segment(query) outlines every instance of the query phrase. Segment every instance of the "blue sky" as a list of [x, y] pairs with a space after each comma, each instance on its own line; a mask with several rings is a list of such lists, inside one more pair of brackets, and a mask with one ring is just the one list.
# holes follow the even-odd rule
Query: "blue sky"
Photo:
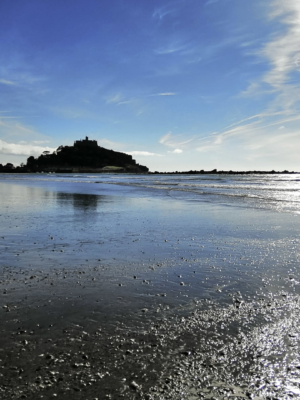
[[141, 164], [146, 165], [153, 171], [229, 169], [236, 170], [263, 169], [286, 169], [300, 171], [300, 4], [299, 0], [176, 0], [170, 1], [148, 0], [0, 0], [0, 164], [11, 162], [17, 166], [31, 155], [38, 155], [45, 150], [54, 151], [59, 145], [72, 145], [74, 141], [88, 136], [106, 148], [129, 153]]

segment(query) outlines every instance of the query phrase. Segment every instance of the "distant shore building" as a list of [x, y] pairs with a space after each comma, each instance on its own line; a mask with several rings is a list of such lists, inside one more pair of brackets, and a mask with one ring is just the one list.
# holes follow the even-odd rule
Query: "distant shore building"
[[89, 140], [89, 139], [86, 135], [86, 138], [82, 140], [78, 140], [74, 142], [74, 147], [98, 147], [98, 144], [96, 140]]

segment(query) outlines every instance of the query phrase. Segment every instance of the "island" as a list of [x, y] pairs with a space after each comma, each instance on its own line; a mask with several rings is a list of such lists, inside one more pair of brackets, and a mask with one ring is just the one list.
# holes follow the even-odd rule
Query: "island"
[[102, 173], [107, 172], [146, 173], [150, 170], [145, 166], [139, 164], [128, 154], [107, 149], [99, 146], [96, 140], [91, 140], [87, 137], [84, 139], [75, 141], [73, 146], [60, 146], [52, 153], [45, 151], [38, 157], [30, 156], [27, 160], [27, 164], [17, 168], [20, 171], [15, 170], [12, 165], [9, 165], [9, 172], [25, 172], [70, 173], [84, 173], [95, 172]]

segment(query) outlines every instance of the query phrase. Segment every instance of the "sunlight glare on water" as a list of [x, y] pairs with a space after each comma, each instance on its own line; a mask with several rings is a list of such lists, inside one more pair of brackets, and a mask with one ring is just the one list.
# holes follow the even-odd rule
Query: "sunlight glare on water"
[[114, 185], [116, 190], [117, 186], [126, 186], [132, 189], [138, 190], [138, 188], [150, 190], [152, 195], [162, 197], [169, 196], [183, 200], [192, 201], [218, 202], [226, 205], [243, 206], [258, 208], [269, 209], [282, 212], [291, 212], [295, 214], [300, 214], [300, 201], [299, 197], [300, 187], [300, 174], [244, 175], [225, 175], [220, 174], [208, 175], [196, 175], [191, 174], [181, 175], [163, 174], [159, 175], [153, 174], [140, 175], [118, 174], [32, 174], [18, 175], [9, 174], [1, 176], [0, 181], [11, 180], [31, 182], [32, 186], [37, 181], [53, 182], [86, 183], [95, 184], [99, 191], [103, 185]]

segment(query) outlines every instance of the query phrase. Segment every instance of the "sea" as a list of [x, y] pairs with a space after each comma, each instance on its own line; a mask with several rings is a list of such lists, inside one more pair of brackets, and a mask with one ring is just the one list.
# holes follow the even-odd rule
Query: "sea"
[[133, 190], [141, 196], [170, 198], [182, 201], [203, 203], [204, 202], [216, 203], [236, 207], [245, 207], [278, 211], [299, 214], [300, 208], [299, 192], [300, 188], [300, 174], [247, 174], [243, 175], [225, 174], [210, 174], [206, 175], [188, 174], [143, 174], [53, 174], [38, 173], [36, 174], [0, 174], [0, 182], [5, 183], [54, 188], [59, 192], [63, 186], [67, 190], [77, 187], [83, 193], [102, 193], [106, 191], [118, 195], [122, 192], [127, 195], [129, 189]]
[[[0, 228], [1, 278], [6, 291], [11, 289], [12, 301], [22, 298], [23, 304], [30, 304], [31, 299], [51, 295], [40, 286], [18, 284], [13, 272], [23, 276], [43, 276], [46, 283], [47, 277], [56, 275], [61, 278], [51, 294], [59, 300], [59, 304], [66, 309], [69, 300], [79, 312], [64, 313], [65, 322], [88, 324], [87, 311], [93, 309], [93, 319], [112, 326], [117, 323], [138, 325], [148, 311], [146, 318], [156, 320], [158, 311], [186, 316], [202, 304], [212, 304], [220, 310], [247, 303], [256, 310], [255, 304], [260, 301], [266, 302], [263, 320], [259, 320], [260, 333], [266, 325], [274, 325], [274, 311], [277, 301], [282, 305], [282, 299], [289, 304], [289, 315], [277, 316], [287, 325], [300, 323], [299, 316], [290, 310], [299, 309], [300, 283], [300, 174], [253, 174], [241, 175], [227, 174], [56, 174], [37, 173], [33, 174], [0, 174]], [[289, 352], [290, 362], [294, 369], [298, 368], [298, 341], [293, 348], [285, 347], [281, 354]], [[288, 380], [284, 396], [300, 396], [299, 384]], [[279, 371], [288, 366], [277, 361]], [[238, 324], [242, 327], [245, 321], [241, 318]], [[274, 369], [274, 382], [278, 378]]]

